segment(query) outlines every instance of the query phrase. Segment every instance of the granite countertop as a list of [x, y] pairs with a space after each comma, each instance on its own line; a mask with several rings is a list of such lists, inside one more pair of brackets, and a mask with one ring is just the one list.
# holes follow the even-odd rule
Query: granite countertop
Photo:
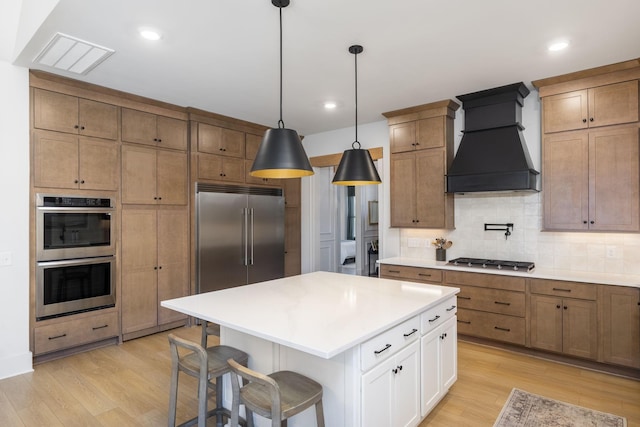
[[536, 267], [531, 273], [508, 270], [486, 269], [471, 267], [450, 265], [446, 262], [442, 261], [402, 257], [394, 257], [379, 260], [379, 264], [386, 264], [438, 269], [460, 271], [478, 273], [503, 275], [541, 279], [548, 279], [600, 284], [635, 287], [640, 288], [640, 276], [632, 275], [591, 272], [583, 272], [567, 270], [551, 269], [541, 269]]
[[315, 272], [306, 274], [163, 301], [162, 306], [236, 330], [324, 358], [329, 359], [430, 308], [458, 293], [459, 288], [325, 272]]

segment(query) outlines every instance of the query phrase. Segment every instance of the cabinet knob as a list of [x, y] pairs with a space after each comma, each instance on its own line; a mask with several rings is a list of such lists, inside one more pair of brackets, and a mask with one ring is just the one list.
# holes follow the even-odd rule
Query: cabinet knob
[[154, 270], [158, 270], [158, 267], [156, 266], [154, 266]]
[[399, 369], [396, 368], [392, 369], [392, 372], [395, 374], [399, 373], [398, 372], [398, 370]]
[[81, 125], [80, 130], [84, 130], [85, 128], [86, 127], [82, 126]]
[[79, 125], [74, 125], [74, 129], [79, 129]]
[[569, 308], [566, 306], [563, 307], [565, 311], [566, 310]]
[[596, 222], [592, 220], [591, 222], [590, 220], [590, 224], [594, 224]]
[[154, 197], [154, 200], [158, 200], [158, 197]]
[[583, 224], [587, 224], [587, 221], [585, 220], [584, 219]]
[[588, 120], [591, 122], [595, 121], [594, 120], [594, 118], [592, 117]]
[[586, 123], [587, 121], [587, 119], [585, 118], [581, 120], [583, 121], [581, 122]]
[[162, 200], [162, 197], [158, 197], [158, 200]]
[[75, 185], [76, 184], [80, 182], [76, 179], [77, 180], [74, 180]]
[[400, 365], [398, 366], [397, 367], [398, 371], [400, 371], [404, 368], [402, 367], [404, 366]]
[[80, 183], [83, 184], [85, 183], [85, 180], [81, 180]]
[[559, 309], [562, 307], [560, 305], [556, 305], [556, 308]]
[[163, 140], [159, 138], [157, 141], [161, 143], [162, 141]]
[[155, 142], [158, 142], [158, 139], [157, 138], [153, 138], [154, 143]]

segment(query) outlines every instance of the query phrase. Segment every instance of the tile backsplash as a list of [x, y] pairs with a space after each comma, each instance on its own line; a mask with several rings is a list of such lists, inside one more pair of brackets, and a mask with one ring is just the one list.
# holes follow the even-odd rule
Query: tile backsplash
[[[537, 268], [607, 273], [640, 274], [640, 234], [626, 233], [610, 233], [542, 232], [542, 197], [540, 193], [498, 193], [475, 195], [455, 195], [455, 230], [424, 230], [402, 229], [400, 235], [400, 255], [404, 257], [435, 259], [435, 248], [430, 243], [437, 237], [445, 237], [454, 243], [447, 253], [447, 258], [468, 257], [535, 262]], [[513, 230], [506, 240], [504, 231], [484, 231], [484, 223], [496, 224], [514, 223]]]

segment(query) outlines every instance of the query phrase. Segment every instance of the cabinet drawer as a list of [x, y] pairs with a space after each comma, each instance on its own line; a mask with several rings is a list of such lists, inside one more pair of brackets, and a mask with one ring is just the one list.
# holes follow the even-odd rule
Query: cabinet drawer
[[446, 271], [445, 276], [445, 282], [449, 284], [458, 285], [465, 285], [490, 288], [525, 292], [525, 278], [481, 273], [470, 273], [455, 271]]
[[112, 312], [89, 317], [82, 318], [35, 328], [34, 335], [35, 339], [34, 346], [34, 354], [41, 354], [66, 348], [72, 347], [113, 337], [118, 336], [118, 321], [117, 312]]
[[511, 316], [465, 309], [461, 308], [458, 311], [457, 325], [459, 334], [480, 337], [522, 345], [525, 345], [525, 318]]
[[425, 268], [405, 266], [382, 264], [380, 267], [380, 275], [384, 278], [393, 278], [432, 283], [442, 283], [442, 270], [436, 269]]
[[458, 296], [458, 306], [461, 308], [471, 309], [501, 314], [504, 314], [521, 317], [525, 317], [525, 294], [522, 292], [517, 292], [469, 286], [457, 285], [460, 289]]
[[443, 303], [431, 308], [420, 315], [421, 334], [424, 335], [437, 327], [456, 314], [457, 310], [456, 301], [456, 297], [452, 297]]
[[420, 325], [419, 316], [415, 316], [410, 319], [380, 334], [361, 344], [361, 361], [362, 371], [366, 371], [378, 363], [384, 360], [410, 343], [418, 339], [420, 335], [419, 331]]
[[587, 284], [574, 282], [538, 279], [533, 279], [530, 283], [530, 289], [531, 293], [548, 295], [581, 299], [596, 300], [597, 296], [597, 285], [593, 284]]

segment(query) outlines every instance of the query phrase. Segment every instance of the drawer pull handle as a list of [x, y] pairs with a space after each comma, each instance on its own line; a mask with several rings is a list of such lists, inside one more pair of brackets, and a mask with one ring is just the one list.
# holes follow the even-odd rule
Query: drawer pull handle
[[458, 318], [457, 322], [460, 323], [467, 324], [471, 324], [471, 321], [459, 320]]
[[461, 296], [456, 297], [459, 299], [467, 300], [471, 300], [471, 297]]
[[437, 315], [432, 319], [429, 319], [428, 322], [431, 323], [438, 320], [440, 317], [441, 316]]
[[406, 338], [412, 335], [418, 331], [417, 329], [413, 328], [411, 332], [407, 334], [403, 334], [404, 337]]
[[391, 347], [391, 344], [386, 344], [386, 345], [383, 349], [374, 351], [375, 354], [378, 355], [385, 351]]
[[556, 289], [554, 286], [553, 291], [568, 292], [571, 292], [571, 289], [557, 288]]
[[510, 328], [504, 328], [496, 326], [494, 326], [494, 329], [507, 332], [510, 332]]
[[66, 337], [67, 335], [65, 332], [64, 334], [56, 336], [50, 337], [47, 339], [52, 340]]
[[512, 304], [507, 302], [494, 301], [495, 304], [502, 305], [510, 306]]
[[398, 274], [401, 272], [397, 270], [389, 270], [389, 273], [394, 273]]
[[424, 273], [419, 273], [418, 275], [421, 276], [430, 277], [433, 275]]
[[100, 326], [91, 328], [95, 331], [96, 330], [97, 330], [105, 328], [109, 327], [108, 326], [108, 324], [107, 324]]
[[446, 309], [447, 312], [449, 312], [455, 309], [456, 307], [457, 306], [453, 305], [451, 307]]

